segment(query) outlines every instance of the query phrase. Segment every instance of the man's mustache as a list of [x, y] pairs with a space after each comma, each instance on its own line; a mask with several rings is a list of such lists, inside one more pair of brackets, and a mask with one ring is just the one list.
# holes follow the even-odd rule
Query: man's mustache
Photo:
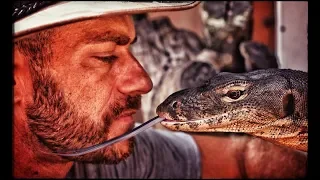
[[121, 105], [121, 104], [117, 102], [124, 102], [118, 100], [112, 108], [112, 113], [114, 117], [116, 117], [122, 114], [124, 111], [129, 110], [139, 110], [141, 106], [141, 95], [136, 95], [138, 96], [127, 96], [125, 99], [125, 105]]

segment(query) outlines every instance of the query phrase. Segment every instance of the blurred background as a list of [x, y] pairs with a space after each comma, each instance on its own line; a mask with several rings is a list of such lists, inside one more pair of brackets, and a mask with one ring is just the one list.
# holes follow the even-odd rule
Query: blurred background
[[[196, 7], [189, 10], [174, 12], [161, 12], [135, 15], [134, 19], [138, 41], [132, 45], [132, 53], [138, 60], [149, 74], [153, 82], [154, 87], [152, 91], [142, 97], [142, 110], [135, 115], [136, 122], [144, 122], [156, 116], [156, 107], [172, 93], [182, 89], [198, 86], [209, 78], [222, 71], [238, 73], [249, 72], [257, 69], [276, 68], [287, 68], [308, 71], [308, 1], [203, 1]], [[155, 128], [164, 128], [158, 123]]]

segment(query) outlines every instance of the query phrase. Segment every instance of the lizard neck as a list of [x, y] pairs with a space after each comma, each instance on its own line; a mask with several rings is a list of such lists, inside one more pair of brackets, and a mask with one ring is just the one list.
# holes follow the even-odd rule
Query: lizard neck
[[273, 123], [257, 131], [249, 133], [250, 134], [261, 138], [279, 145], [285, 146], [289, 148], [295, 149], [300, 151], [307, 152], [308, 150], [308, 126], [307, 119], [303, 118], [304, 119], [297, 119], [296, 120], [294, 116], [288, 116], [288, 117], [274, 121]]

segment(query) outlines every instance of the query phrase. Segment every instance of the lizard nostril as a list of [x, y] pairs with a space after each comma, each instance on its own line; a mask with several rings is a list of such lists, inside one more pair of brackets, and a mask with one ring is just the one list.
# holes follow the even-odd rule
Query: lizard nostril
[[177, 103], [178, 105], [177, 101], [174, 101], [172, 104], [173, 109], [174, 108], [177, 108]]

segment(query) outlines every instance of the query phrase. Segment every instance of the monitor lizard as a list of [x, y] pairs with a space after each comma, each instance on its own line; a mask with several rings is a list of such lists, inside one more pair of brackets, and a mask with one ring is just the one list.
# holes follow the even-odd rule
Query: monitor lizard
[[160, 123], [167, 128], [175, 131], [196, 132], [232, 132], [245, 133], [271, 142], [280, 145], [306, 152], [308, 147], [308, 73], [297, 70], [272, 68], [268, 69], [262, 69], [244, 73], [239, 73], [221, 72], [211, 78], [202, 85], [198, 87], [181, 90], [172, 94], [157, 107], [156, 112], [160, 117], [167, 118]]

